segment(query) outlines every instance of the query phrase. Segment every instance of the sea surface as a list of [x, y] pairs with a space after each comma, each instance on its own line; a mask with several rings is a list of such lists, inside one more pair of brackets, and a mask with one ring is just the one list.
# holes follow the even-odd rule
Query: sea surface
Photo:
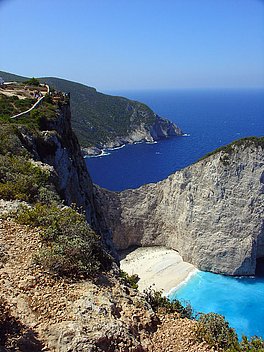
[[[264, 90], [196, 90], [157, 91], [115, 92], [115, 95], [119, 95], [143, 102], [150, 106], [156, 113], [173, 121], [183, 130], [186, 136], [172, 138], [153, 144], [138, 144], [125, 146], [116, 150], [105, 150], [105, 156], [85, 159], [94, 183], [111, 190], [118, 191], [129, 188], [136, 188], [146, 183], [159, 181], [165, 178], [170, 174], [195, 162], [207, 153], [218, 147], [229, 143], [240, 138], [250, 136], [264, 136]], [[242, 334], [249, 336], [256, 335], [264, 337], [264, 278], [263, 271], [258, 277], [246, 278], [235, 278], [203, 272], [199, 272], [186, 283], [171, 296], [190, 301], [196, 312], [208, 312], [212, 311], [224, 315], [232, 327], [236, 329], [240, 338]]]
[[213, 90], [209, 91], [203, 90], [175, 91], [157, 91], [115, 92], [116, 95], [120, 95], [146, 103], [158, 114], [169, 119], [177, 124], [187, 136], [176, 137], [153, 144], [141, 143], [143, 144], [128, 145], [120, 149], [104, 151], [105, 156], [93, 158], [86, 158], [86, 162], [93, 181], [103, 187], [115, 191], [119, 191], [129, 188], [136, 188], [146, 183], [155, 182], [162, 180], [172, 173], [193, 163], [206, 154], [220, 146], [227, 144], [237, 139], [248, 136], [264, 136], [264, 90]]
[[205, 313], [214, 312], [223, 315], [229, 323], [229, 325], [235, 329], [240, 340], [243, 334], [249, 337], [256, 335], [264, 338], [264, 276], [260, 277], [236, 278], [215, 274], [208, 272], [197, 271], [190, 279], [169, 296], [170, 299], [178, 299], [184, 303], [188, 300], [196, 313], [202, 312]]

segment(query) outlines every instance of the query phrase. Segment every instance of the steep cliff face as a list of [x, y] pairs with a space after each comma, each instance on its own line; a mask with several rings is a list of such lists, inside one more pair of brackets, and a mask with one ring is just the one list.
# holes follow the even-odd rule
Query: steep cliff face
[[255, 273], [256, 258], [264, 255], [264, 228], [263, 224], [264, 184], [264, 157], [263, 142], [247, 140], [239, 143], [235, 143], [230, 147], [206, 158], [193, 165], [173, 174], [163, 181], [156, 184], [149, 184], [134, 190], [128, 190], [118, 193], [96, 188], [97, 201], [106, 220], [107, 224], [113, 232], [113, 241], [118, 248], [123, 249], [133, 245], [149, 246], [154, 245], [165, 245], [178, 251], [185, 261], [192, 263], [203, 270], [232, 275], [251, 275]]
[[53, 167], [54, 171], [54, 182], [58, 192], [67, 205], [75, 204], [85, 211], [87, 220], [93, 227], [96, 227], [96, 217], [93, 202], [93, 188], [92, 183], [83, 159], [81, 153], [79, 144], [71, 128], [71, 113], [69, 104], [62, 104], [58, 110], [55, 118], [51, 119], [42, 119], [41, 126], [41, 130], [37, 137], [30, 135], [26, 132], [21, 131], [24, 145], [28, 148], [35, 158]]

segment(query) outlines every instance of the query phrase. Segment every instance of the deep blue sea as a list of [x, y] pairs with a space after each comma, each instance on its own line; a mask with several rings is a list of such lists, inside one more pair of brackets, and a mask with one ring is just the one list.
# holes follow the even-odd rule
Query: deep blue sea
[[[86, 159], [88, 168], [94, 182], [108, 189], [118, 191], [128, 188], [135, 188], [146, 183], [160, 181], [175, 171], [191, 164], [207, 153], [218, 147], [243, 137], [252, 136], [264, 136], [264, 90], [197, 90], [152, 91], [119, 92], [115, 95], [120, 95], [143, 102], [150, 106], [156, 113], [173, 121], [189, 136], [172, 138], [153, 144], [143, 144], [129, 145], [117, 150], [106, 151], [107, 156]], [[223, 315], [236, 330], [241, 338], [242, 333], [248, 336], [257, 335], [264, 337], [264, 279], [263, 275], [253, 278], [235, 278], [203, 272], [199, 272], [175, 292], [177, 298], [190, 301], [196, 312], [207, 312], [212, 311]]]
[[146, 103], [158, 114], [169, 119], [177, 124], [185, 133], [191, 135], [187, 137], [176, 137], [153, 144], [145, 144], [128, 145], [118, 150], [108, 151], [109, 155], [95, 158], [87, 158], [86, 162], [94, 183], [111, 190], [119, 191], [128, 188], [135, 188], [147, 183], [160, 181], [172, 173], [196, 161], [202, 156], [218, 147], [243, 137], [255, 135], [259, 136], [264, 135], [264, 90], [215, 90], [211, 91], [201, 90], [187, 90], [183, 91], [177, 90], [175, 91], [153, 91], [119, 92], [115, 95], [120, 95]]

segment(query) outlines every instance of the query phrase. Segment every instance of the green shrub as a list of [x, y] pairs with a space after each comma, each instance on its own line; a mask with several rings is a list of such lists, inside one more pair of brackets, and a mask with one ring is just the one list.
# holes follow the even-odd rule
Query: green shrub
[[167, 297], [163, 296], [161, 291], [155, 291], [154, 289], [150, 288], [146, 290], [144, 290], [144, 294], [147, 302], [151, 305], [152, 308], [155, 312], [160, 311], [166, 313], [175, 313], [175, 312], [179, 313], [181, 318], [187, 318], [191, 319], [193, 314], [193, 312], [192, 307], [188, 303], [185, 308], [180, 301], [175, 299], [176, 300], [170, 301]]
[[20, 99], [16, 96], [7, 96], [3, 94], [0, 94], [0, 120], [3, 122], [8, 121], [8, 119], [12, 116], [25, 111], [32, 107], [36, 100], [30, 98]]
[[[29, 202], [43, 201], [47, 201], [47, 193], [49, 193], [49, 199], [53, 198], [53, 200], [58, 199], [55, 193], [51, 189], [49, 185], [49, 173], [33, 163], [25, 157], [21, 156], [5, 155], [0, 155], [0, 197], [6, 200], [21, 200]], [[46, 194], [44, 194], [44, 189], [46, 189]]]
[[133, 288], [134, 289], [138, 289], [138, 287], [137, 283], [139, 280], [139, 278], [137, 274], [130, 275], [122, 270], [120, 272], [120, 276], [126, 283], [127, 284]]
[[39, 80], [33, 77], [32, 78], [28, 80], [23, 82], [25, 84], [32, 86], [39, 86], [40, 84]]
[[74, 278], [86, 277], [94, 274], [99, 270], [107, 269], [111, 263], [111, 259], [103, 249], [99, 237], [89, 226], [86, 221], [85, 216], [80, 214], [72, 208], [68, 207], [60, 208], [54, 204], [49, 206], [41, 204], [37, 204], [33, 207], [24, 209], [17, 214], [17, 222], [32, 226], [37, 226], [41, 228], [41, 233], [42, 247], [36, 257], [36, 263], [41, 265], [49, 271], [60, 276], [64, 276]]
[[[247, 337], [243, 336], [242, 339], [241, 343], [240, 341], [239, 351], [244, 352], [250, 352], [248, 351], [255, 352], [264, 352], [264, 341], [263, 339], [256, 336], [253, 337], [249, 340]], [[232, 350], [228, 350], [229, 352], [233, 352]]]
[[5, 154], [9, 153], [14, 155], [24, 155], [28, 154], [25, 149], [26, 148], [22, 148], [22, 144], [20, 139], [19, 137], [19, 133], [16, 127], [16, 126], [8, 124], [1, 124], [0, 127], [0, 154]]
[[206, 314], [201, 314], [199, 318], [196, 326], [195, 331], [196, 336], [199, 341], [205, 341], [212, 347], [219, 349], [227, 350], [227, 349], [235, 351], [239, 349], [238, 339], [234, 329], [230, 328], [228, 323], [223, 316], [215, 313], [210, 313]]

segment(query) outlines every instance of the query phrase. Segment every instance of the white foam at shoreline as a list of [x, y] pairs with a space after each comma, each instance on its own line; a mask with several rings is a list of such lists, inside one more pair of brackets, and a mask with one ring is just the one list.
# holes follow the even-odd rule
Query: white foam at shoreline
[[92, 155], [86, 155], [85, 158], [97, 158], [110, 155], [112, 153], [110, 153], [103, 149], [100, 154]]
[[200, 270], [196, 268], [194, 268], [187, 276], [187, 277], [176, 286], [170, 289], [167, 293], [165, 291], [164, 296], [168, 297], [174, 293], [176, 291], [182, 286], [186, 284], [187, 284], [188, 281], [195, 275], [199, 272], [200, 272]]
[[181, 136], [188, 137], [191, 135], [187, 133], [185, 133]]
[[123, 145], [111, 148], [106, 148], [107, 151], [111, 151], [115, 150], [120, 149], [126, 146], [126, 144], [123, 144]]

